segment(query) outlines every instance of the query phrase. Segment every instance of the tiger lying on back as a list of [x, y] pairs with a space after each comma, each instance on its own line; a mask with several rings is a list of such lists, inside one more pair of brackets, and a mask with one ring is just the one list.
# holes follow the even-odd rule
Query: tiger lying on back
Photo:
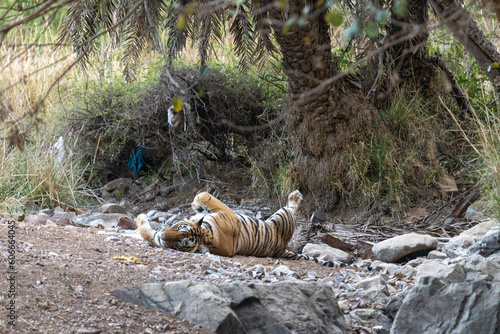
[[205, 213], [201, 215], [196, 215], [188, 220], [177, 223], [172, 227], [166, 228], [162, 231], [156, 231], [151, 228], [146, 215], [142, 214], [138, 216], [137, 223], [141, 236], [146, 240], [158, 246], [189, 252], [209, 252], [216, 255], [231, 257], [235, 255], [282, 258], [295, 260], [300, 259], [311, 260], [326, 266], [345, 266], [345, 264], [339, 264], [328, 261], [324, 261], [311, 257], [286, 250], [287, 245], [292, 237], [296, 227], [295, 215], [299, 208], [303, 198], [300, 192], [296, 190], [289, 195], [287, 206], [279, 210], [265, 221], [235, 213], [219, 200], [206, 192], [198, 194], [193, 201], [192, 208], [198, 213]]

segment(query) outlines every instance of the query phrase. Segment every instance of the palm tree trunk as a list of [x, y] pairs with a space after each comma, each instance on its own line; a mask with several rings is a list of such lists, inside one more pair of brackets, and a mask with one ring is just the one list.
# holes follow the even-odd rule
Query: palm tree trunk
[[[339, 79], [326, 86], [325, 81], [338, 74], [338, 67], [332, 56], [328, 23], [324, 21], [322, 12], [313, 13], [305, 26], [295, 25], [285, 34], [282, 23], [286, 20], [280, 11], [274, 10], [269, 12], [273, 22], [273, 29], [280, 48], [285, 73], [288, 79], [290, 98], [290, 108], [286, 118], [287, 129], [290, 136], [294, 153], [294, 160], [297, 177], [301, 189], [309, 199], [309, 213], [318, 207], [328, 212], [332, 210], [339, 199], [342, 191], [351, 191], [345, 181], [350, 161], [379, 123], [379, 117], [372, 105], [366, 101], [360, 89], [347, 80]], [[314, 3], [302, 0], [289, 1], [288, 18], [294, 14], [299, 15], [307, 4], [314, 9]]]

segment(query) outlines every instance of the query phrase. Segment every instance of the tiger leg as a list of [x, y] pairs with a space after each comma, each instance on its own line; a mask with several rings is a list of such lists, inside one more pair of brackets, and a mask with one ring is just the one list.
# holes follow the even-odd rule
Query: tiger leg
[[291, 209], [292, 210], [294, 215], [296, 215], [296, 214], [299, 209], [302, 202], [303, 198], [302, 194], [297, 190], [296, 190], [289, 194], [287, 207]]
[[300, 259], [306, 260], [313, 261], [324, 266], [331, 267], [344, 267], [348, 266], [346, 264], [341, 262], [325, 261], [319, 259], [314, 257], [309, 256], [302, 254], [300, 254], [286, 250], [284, 254], [280, 256], [280, 258], [292, 260], [302, 260]]
[[144, 214], [140, 214], [137, 218], [137, 224], [139, 232], [142, 238], [147, 241], [157, 246], [164, 247], [164, 245], [162, 237], [162, 232], [160, 231], [156, 231], [151, 228], [149, 221], [146, 215]]
[[226, 212], [234, 212], [222, 202], [207, 192], [202, 192], [195, 197], [192, 203], [192, 208], [196, 213], [200, 213], [206, 211], [209, 213]]

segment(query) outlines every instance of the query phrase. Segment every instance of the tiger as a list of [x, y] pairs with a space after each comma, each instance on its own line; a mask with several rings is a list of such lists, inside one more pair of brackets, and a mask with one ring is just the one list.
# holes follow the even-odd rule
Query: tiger
[[145, 240], [156, 246], [187, 252], [194, 252], [209, 253], [220, 256], [231, 257], [236, 255], [279, 258], [293, 260], [309, 260], [330, 267], [343, 267], [347, 264], [323, 260], [303, 254], [296, 253], [286, 249], [295, 231], [296, 225], [296, 214], [303, 200], [303, 195], [296, 190], [289, 194], [287, 206], [280, 209], [265, 221], [234, 212], [222, 202], [207, 192], [202, 192], [195, 197], [192, 203], [192, 208], [197, 214], [189, 219], [177, 223], [160, 231], [152, 229], [145, 214], [140, 214], [137, 218], [137, 224], [140, 235]]

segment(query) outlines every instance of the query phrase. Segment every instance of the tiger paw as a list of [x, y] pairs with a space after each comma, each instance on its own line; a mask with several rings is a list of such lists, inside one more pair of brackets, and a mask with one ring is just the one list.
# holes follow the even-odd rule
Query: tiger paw
[[142, 228], [148, 228], [150, 227], [148, 218], [147, 217], [145, 214], [140, 214], [137, 218], [136, 222], [139, 229]]
[[297, 190], [296, 190], [291, 193], [290, 194], [288, 198], [288, 207], [294, 210], [295, 213], [299, 208], [302, 202], [303, 198], [302, 194]]

